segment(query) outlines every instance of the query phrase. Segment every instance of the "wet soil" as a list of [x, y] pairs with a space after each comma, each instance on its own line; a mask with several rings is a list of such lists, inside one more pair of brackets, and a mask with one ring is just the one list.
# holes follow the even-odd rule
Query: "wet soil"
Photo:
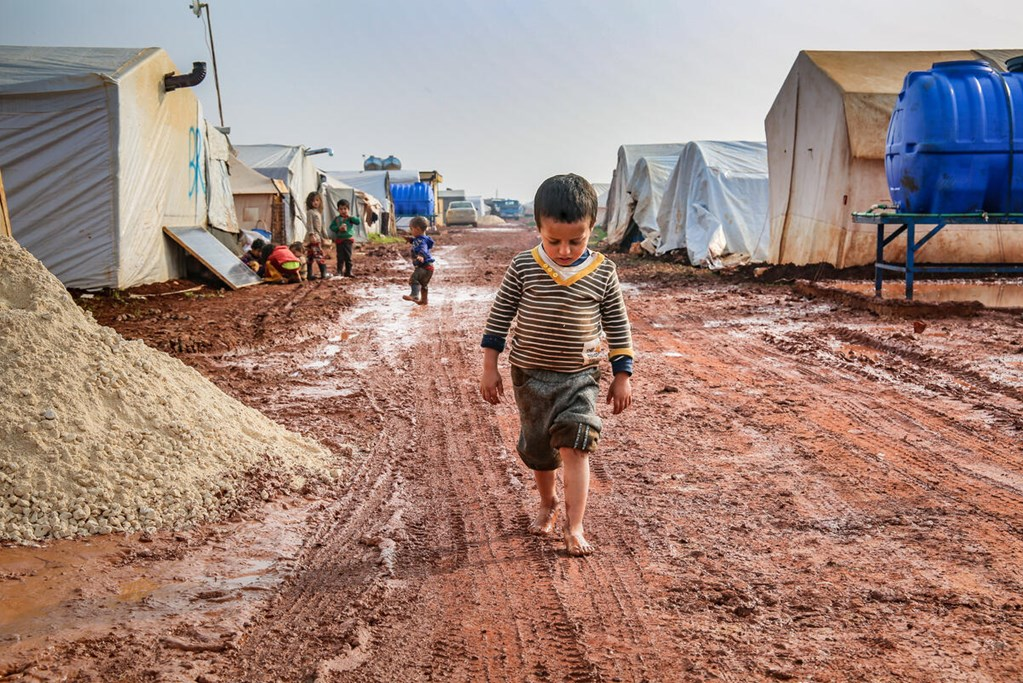
[[402, 302], [408, 271], [396, 246], [361, 248], [356, 255], [356, 278], [213, 293], [102, 296], [80, 301], [105, 324], [173, 353], [233, 395], [286, 426], [323, 442], [349, 465], [336, 489], [265, 502], [220, 524], [147, 538], [103, 537], [37, 548], [0, 548], [0, 680], [145, 681], [1018, 681], [1023, 677], [1023, 332], [1018, 314], [973, 307], [967, 313], [878, 304], [871, 310], [821, 289], [717, 275], [628, 256], [618, 256], [639, 352], [632, 410], [607, 418], [600, 450], [593, 457], [587, 531], [598, 552], [589, 558], [567, 558], [562, 542], [525, 534], [535, 504], [530, 475], [513, 452], [518, 418], [510, 401], [492, 407], [478, 399], [479, 337], [490, 301], [511, 254], [533, 242], [529, 229], [480, 229], [442, 234], [429, 307]]

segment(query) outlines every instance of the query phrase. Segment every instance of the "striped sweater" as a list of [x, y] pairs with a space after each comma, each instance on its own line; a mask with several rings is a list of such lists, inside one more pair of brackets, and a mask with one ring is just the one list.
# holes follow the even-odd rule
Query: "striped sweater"
[[503, 350], [503, 340], [511, 333], [510, 364], [525, 369], [542, 369], [563, 372], [574, 372], [597, 364], [604, 351], [601, 337], [606, 336], [608, 347], [607, 357], [611, 360], [615, 371], [631, 371], [632, 349], [631, 330], [620, 287], [615, 264], [594, 251], [581, 263], [565, 268], [554, 263], [539, 246], [518, 254], [509, 266], [486, 323], [483, 346]]

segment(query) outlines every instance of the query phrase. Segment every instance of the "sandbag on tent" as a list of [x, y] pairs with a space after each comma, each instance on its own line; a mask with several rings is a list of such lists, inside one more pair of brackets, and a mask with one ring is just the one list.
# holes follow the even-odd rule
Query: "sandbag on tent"
[[178, 70], [165, 51], [155, 48], [0, 47], [0, 159], [15, 238], [69, 288], [128, 287], [183, 276], [185, 257], [163, 234], [162, 227], [208, 224], [208, 139], [200, 103], [189, 87], [166, 91], [164, 77]]
[[651, 253], [656, 250], [660, 235], [660, 229], [657, 223], [657, 217], [661, 201], [672, 173], [678, 161], [678, 154], [664, 156], [650, 156], [641, 158], [637, 163], [627, 190], [629, 200], [628, 209], [625, 215], [628, 227], [616, 240], [609, 234], [607, 240], [612, 247], [628, 247], [634, 242], [642, 242], [644, 248]]
[[[934, 62], [985, 59], [995, 70], [1005, 71], [1005, 60], [1022, 50], [976, 50], [968, 51], [896, 52], [854, 52], [800, 51], [765, 120], [770, 176], [770, 202], [771, 262], [801, 264], [825, 262], [841, 268], [874, 263], [877, 231], [874, 225], [853, 224], [850, 213], [869, 209], [875, 203], [890, 201], [884, 161], [888, 123], [907, 72], [929, 69]], [[932, 262], [1023, 262], [1023, 242], [1016, 238], [1018, 227], [983, 225], [944, 230], [929, 241], [917, 259]], [[889, 261], [904, 259], [905, 241], [895, 240], [885, 253]]]
[[748, 142], [696, 141], [687, 144], [680, 154], [661, 203], [657, 220], [660, 230], [659, 255], [680, 248], [686, 248], [690, 264], [720, 267], [722, 256], [731, 255], [740, 261], [766, 261], [769, 254], [770, 234], [768, 227], [769, 185], [767, 162], [767, 146], [765, 142]]
[[630, 224], [629, 208], [630, 200], [627, 190], [637, 163], [643, 156], [677, 156], [683, 148], [683, 143], [624, 145], [619, 147], [617, 163], [608, 192], [606, 211], [606, 229], [609, 243], [617, 245], [621, 242]]

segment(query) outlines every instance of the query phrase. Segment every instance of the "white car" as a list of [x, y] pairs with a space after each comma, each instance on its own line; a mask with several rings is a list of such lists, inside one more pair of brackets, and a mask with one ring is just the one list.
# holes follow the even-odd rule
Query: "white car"
[[477, 227], [478, 218], [476, 209], [472, 203], [468, 201], [454, 201], [448, 207], [445, 213], [445, 225], [449, 226], [462, 225], [470, 225], [473, 227]]

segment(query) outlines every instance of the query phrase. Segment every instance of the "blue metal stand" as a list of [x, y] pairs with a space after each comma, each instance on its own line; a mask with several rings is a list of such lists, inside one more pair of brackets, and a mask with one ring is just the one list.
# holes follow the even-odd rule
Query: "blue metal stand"
[[[905, 300], [912, 300], [914, 276], [916, 272], [965, 274], [974, 273], [999, 274], [1023, 274], [1023, 264], [1013, 263], [938, 263], [916, 264], [916, 255], [930, 239], [948, 225], [961, 224], [1023, 224], [1023, 214], [989, 214], [985, 213], [965, 214], [911, 214], [866, 212], [852, 214], [854, 223], [877, 225], [875, 272], [875, 297], [882, 298], [882, 276], [884, 270], [905, 273]], [[905, 232], [907, 241], [905, 264], [884, 261], [884, 248]], [[916, 226], [934, 226], [917, 242], [916, 237]], [[900, 225], [895, 231], [885, 236], [885, 225]]]

